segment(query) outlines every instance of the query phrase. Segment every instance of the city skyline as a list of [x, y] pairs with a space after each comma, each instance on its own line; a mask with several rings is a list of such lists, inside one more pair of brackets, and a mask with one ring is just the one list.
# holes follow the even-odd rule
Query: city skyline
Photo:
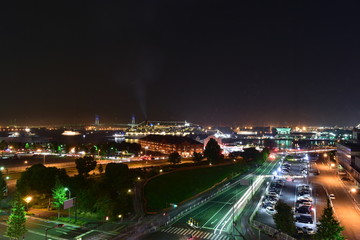
[[356, 91], [360, 86], [358, 64], [360, 34], [355, 30], [357, 21], [356, 4], [324, 5], [313, 3], [309, 5], [302, 2], [290, 3], [269, 2], [260, 4], [255, 3], [182, 1], [169, 4], [164, 1], [142, 4], [131, 1], [118, 3], [76, 3], [70, 2], [18, 5], [8, 1], [1, 10], [2, 30], [0, 77], [3, 84], [3, 95], [1, 125], [37, 125], [83, 123], [92, 123], [95, 115], [100, 115], [102, 123], [128, 123], [134, 113], [138, 120], [186, 120], [205, 125], [358, 125], [360, 117]]

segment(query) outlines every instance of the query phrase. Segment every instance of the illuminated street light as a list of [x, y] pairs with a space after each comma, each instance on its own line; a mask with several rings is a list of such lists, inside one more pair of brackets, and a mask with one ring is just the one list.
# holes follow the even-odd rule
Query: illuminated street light
[[326, 158], [328, 156], [327, 153], [324, 153], [323, 156], [324, 157]]
[[[72, 198], [71, 197], [71, 192], [69, 188], [65, 187], [64, 189], [65, 193], [67, 190], [69, 192], [69, 196], [68, 199]], [[70, 207], [69, 210], [69, 218], [70, 220], [70, 215], [71, 211], [70, 213]]]
[[139, 178], [138, 176], [137, 180], [141, 180], [140, 176]]
[[29, 197], [24, 198], [24, 202], [25, 201], [27, 205], [26, 210], [27, 208], [27, 212], [29, 209], [28, 205], [32, 200], [33, 198], [31, 196], [27, 196]]
[[350, 191], [352, 192], [350, 193], [356, 193], [357, 191], [357, 189], [353, 188], [352, 187]]
[[0, 168], [0, 171], [3, 171], [5, 169], [2, 165]]
[[130, 189], [128, 189], [128, 193], [131, 193], [133, 191]]
[[163, 171], [163, 169], [160, 169], [159, 172], [162, 173]]

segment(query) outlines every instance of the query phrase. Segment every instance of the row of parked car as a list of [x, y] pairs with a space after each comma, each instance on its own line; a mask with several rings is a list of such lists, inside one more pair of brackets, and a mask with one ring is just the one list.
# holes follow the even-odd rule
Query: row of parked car
[[[296, 189], [297, 194], [297, 198], [295, 206], [295, 213], [294, 215], [296, 222], [300, 223], [309, 224], [313, 224], [313, 215], [312, 213], [314, 209], [313, 206], [313, 200], [312, 196], [311, 191], [312, 190], [310, 186], [305, 184], [301, 184], [303, 185], [298, 185]], [[310, 235], [315, 233], [314, 229], [312, 227], [306, 226], [304, 227], [297, 227], [297, 230], [298, 234], [308, 234]]]
[[282, 188], [284, 185], [284, 180], [282, 180], [278, 179], [280, 180], [275, 180], [271, 182], [269, 186], [266, 194], [263, 200], [262, 205], [262, 206], [268, 214], [272, 215], [276, 213], [275, 206], [279, 198]]
[[291, 164], [287, 162], [284, 162], [281, 167], [283, 175], [284, 174], [289, 174], [290, 172]]

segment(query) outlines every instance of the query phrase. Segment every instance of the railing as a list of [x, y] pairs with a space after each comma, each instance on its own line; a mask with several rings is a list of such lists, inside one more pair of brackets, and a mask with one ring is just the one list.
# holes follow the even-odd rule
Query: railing
[[262, 231], [268, 235], [269, 235], [275, 238], [275, 239], [284, 240], [296, 240], [296, 239], [284, 233], [280, 232], [280, 231], [265, 224], [259, 222], [255, 220], [252, 221], [252, 226], [257, 229], [257, 230]]

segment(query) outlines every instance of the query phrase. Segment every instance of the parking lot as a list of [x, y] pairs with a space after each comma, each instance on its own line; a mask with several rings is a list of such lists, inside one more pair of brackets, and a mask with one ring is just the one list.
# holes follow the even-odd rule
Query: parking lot
[[258, 221], [273, 227], [276, 227], [272, 217], [276, 213], [275, 206], [277, 201], [281, 200], [289, 205], [293, 207], [294, 218], [298, 235], [304, 237], [315, 234], [316, 230], [316, 224], [319, 217], [317, 213], [317, 209], [322, 209], [326, 200], [326, 193], [322, 186], [311, 182], [309, 176], [320, 174], [319, 172], [311, 167], [312, 165], [311, 160], [316, 160], [316, 158], [312, 158], [304, 154], [302, 155], [291, 155], [283, 156], [281, 165], [273, 174], [273, 179], [268, 184], [266, 191], [261, 200], [261, 205], [255, 218]]

